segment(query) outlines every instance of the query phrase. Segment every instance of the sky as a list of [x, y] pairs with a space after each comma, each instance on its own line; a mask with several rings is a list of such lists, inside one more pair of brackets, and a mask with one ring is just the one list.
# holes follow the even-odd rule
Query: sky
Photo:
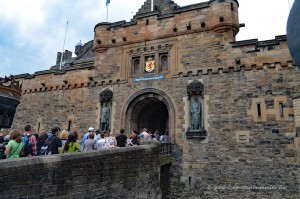
[[[65, 49], [72, 51], [74, 56], [75, 45], [80, 41], [84, 44], [93, 39], [95, 25], [100, 22], [105, 22], [107, 13], [106, 0], [25, 0], [0, 0], [0, 77], [15, 75], [26, 73], [32, 74], [37, 71], [48, 70], [51, 66], [55, 65], [57, 52], [62, 52], [67, 21], [69, 22], [66, 36]], [[294, 0], [239, 0], [239, 15], [240, 23], [245, 23], [246, 27], [241, 28], [237, 36], [237, 41], [251, 39], [267, 40], [276, 38], [274, 36], [286, 34], [286, 27], [289, 11], [289, 5], [292, 6]], [[114, 22], [124, 20], [129, 21], [146, 0], [110, 0], [108, 11], [108, 22]], [[205, 2], [205, 0], [174, 0], [179, 6], [183, 6], [198, 3]]]

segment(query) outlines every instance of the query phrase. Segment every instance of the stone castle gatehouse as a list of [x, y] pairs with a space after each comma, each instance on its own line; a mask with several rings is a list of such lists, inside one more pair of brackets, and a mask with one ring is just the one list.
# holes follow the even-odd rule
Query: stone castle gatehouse
[[[238, 0], [214, 0], [182, 7], [169, 0], [154, 0], [154, 10], [151, 12], [151, 0], [147, 0], [130, 22], [122, 21], [111, 23], [100, 23], [95, 26], [95, 35], [93, 40], [83, 45], [78, 43], [75, 50], [77, 57], [73, 57], [71, 52], [64, 53], [64, 65], [59, 71], [59, 62], [48, 70], [15, 76], [22, 82], [23, 93], [12, 126], [22, 129], [25, 123], [33, 124], [35, 131], [48, 131], [52, 126], [57, 125], [64, 129], [77, 130], [83, 135], [91, 125], [101, 129], [110, 129], [112, 133], [117, 134], [120, 128], [125, 128], [127, 134], [134, 129], [148, 128], [151, 132], [156, 130], [168, 134], [173, 145], [173, 162], [170, 168], [169, 198], [219, 198], [223, 196], [229, 198], [296, 198], [299, 194], [299, 153], [300, 102], [298, 98], [300, 73], [289, 53], [287, 46], [286, 36], [278, 36], [271, 40], [261, 41], [256, 40], [236, 41], [235, 36], [239, 33]], [[58, 53], [58, 61], [62, 54]]]

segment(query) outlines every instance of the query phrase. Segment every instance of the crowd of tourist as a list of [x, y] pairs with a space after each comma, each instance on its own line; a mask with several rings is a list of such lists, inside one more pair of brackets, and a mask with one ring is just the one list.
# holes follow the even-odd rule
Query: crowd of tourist
[[141, 140], [158, 140], [162, 142], [168, 142], [169, 140], [168, 135], [160, 135], [157, 130], [153, 133], [144, 128], [141, 133], [137, 130], [133, 130], [128, 137], [125, 134], [124, 128], [120, 130], [119, 134], [115, 137], [108, 131], [102, 131], [96, 130], [91, 126], [80, 141], [78, 137], [78, 132], [74, 131], [69, 133], [66, 129], [61, 131], [59, 127], [53, 127], [49, 133], [32, 133], [32, 126], [28, 124], [24, 126], [24, 131], [22, 134], [19, 130], [1, 129], [0, 132], [0, 159], [9, 159], [14, 158], [35, 156], [57, 154], [64, 153], [81, 152], [95, 150], [100, 150], [113, 147], [122, 147], [138, 145]]

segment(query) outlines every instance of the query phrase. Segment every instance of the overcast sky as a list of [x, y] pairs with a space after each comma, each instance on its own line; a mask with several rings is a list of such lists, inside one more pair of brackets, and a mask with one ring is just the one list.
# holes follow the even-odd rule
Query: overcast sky
[[[0, 0], [0, 77], [11, 74], [15, 75], [25, 73], [33, 73], [37, 71], [46, 70], [55, 64], [57, 51], [62, 51], [66, 22], [69, 21], [65, 50], [66, 49], [74, 51], [75, 46], [80, 40], [85, 43], [93, 39], [93, 31], [94, 27], [97, 23], [106, 21], [106, 11], [105, 0], [26, 0]], [[240, 23], [245, 23], [246, 27], [241, 29], [237, 36], [237, 40], [242, 40], [258, 38], [260, 40], [274, 39], [276, 35], [281, 35], [286, 34], [286, 26], [289, 10], [289, 1], [291, 6], [294, 0], [239, 0], [240, 5], [239, 10]], [[110, 0], [109, 9], [109, 22], [114, 22], [122, 20], [129, 21], [146, 0]], [[205, 0], [174, 0], [178, 5], [182, 6], [196, 3], [205, 2]]]

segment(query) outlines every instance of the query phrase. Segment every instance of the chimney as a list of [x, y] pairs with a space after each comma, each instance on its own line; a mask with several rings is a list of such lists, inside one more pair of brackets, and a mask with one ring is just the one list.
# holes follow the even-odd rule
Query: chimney
[[56, 65], [59, 65], [61, 60], [62, 53], [61, 52], [57, 52], [57, 54]]
[[65, 51], [63, 55], [63, 61], [68, 60], [66, 59], [72, 58], [72, 52], [68, 50], [65, 50]]
[[[62, 62], [70, 58], [72, 58], [72, 52], [68, 50], [65, 50], [64, 54], [63, 52], [63, 57]], [[57, 65], [59, 65], [61, 60], [62, 53], [61, 52], [57, 52], [56, 66]]]

